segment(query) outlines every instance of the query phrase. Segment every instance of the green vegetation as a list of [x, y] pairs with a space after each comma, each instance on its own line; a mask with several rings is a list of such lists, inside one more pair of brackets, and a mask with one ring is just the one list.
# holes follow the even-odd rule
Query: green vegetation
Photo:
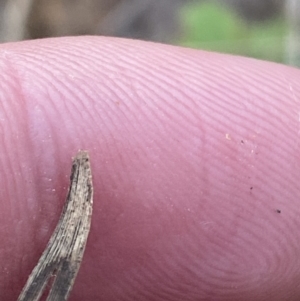
[[180, 16], [182, 25], [184, 29], [183, 36], [179, 42], [180, 45], [197, 48], [246, 56], [267, 60], [279, 62], [283, 62], [284, 58], [285, 38], [287, 34], [287, 27], [284, 21], [279, 18], [261, 23], [249, 24], [242, 20], [233, 12], [228, 9], [224, 6], [205, 3], [186, 5], [182, 10]]

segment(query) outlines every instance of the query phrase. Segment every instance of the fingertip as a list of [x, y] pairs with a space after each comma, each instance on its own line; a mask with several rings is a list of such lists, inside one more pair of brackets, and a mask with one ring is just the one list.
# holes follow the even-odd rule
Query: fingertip
[[[11, 176], [3, 176], [4, 198], [10, 201], [2, 204], [7, 216], [6, 225], [13, 225], [8, 232], [19, 238], [19, 245], [15, 246], [12, 240], [1, 259], [14, 274], [23, 274], [30, 271], [58, 218], [68, 181], [71, 158], [80, 149], [90, 150], [95, 190], [95, 209], [91, 234], [85, 260], [74, 295], [78, 300], [96, 296], [105, 300], [119, 299], [162, 300], [163, 296], [175, 301], [180, 295], [195, 301], [199, 296], [216, 300], [264, 300], [270, 295], [272, 300], [293, 299], [299, 294], [296, 284], [299, 274], [295, 262], [299, 248], [297, 231], [298, 221], [299, 135], [299, 71], [285, 66], [248, 59], [135, 41], [93, 37], [53, 39], [3, 45], [2, 51], [7, 80], [3, 83], [5, 94], [1, 100], [10, 121], [2, 119], [1, 124], [6, 131], [2, 164]], [[17, 262], [11, 258], [12, 250], [16, 254]], [[18, 220], [23, 220], [21, 228], [15, 225]], [[275, 287], [279, 283], [285, 283], [285, 288]], [[11, 281], [9, 274], [3, 283]], [[280, 217], [275, 208], [281, 209]], [[18, 183], [8, 189], [10, 183]], [[36, 245], [31, 245], [34, 237]]]

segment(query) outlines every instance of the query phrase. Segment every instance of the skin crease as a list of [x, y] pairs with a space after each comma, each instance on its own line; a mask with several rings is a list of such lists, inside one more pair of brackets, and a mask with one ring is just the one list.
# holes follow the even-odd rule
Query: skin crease
[[81, 269], [70, 297], [70, 301], [87, 300], [196, 301], [299, 300], [300, 296], [300, 187], [300, 71], [290, 67], [250, 59], [137, 41], [95, 37], [49, 39], [0, 45], [0, 133], [1, 141], [0, 164], [0, 240], [0, 300], [16, 300], [32, 269], [37, 262], [58, 220], [68, 188], [72, 156], [81, 148], [90, 151], [94, 185], [94, 209], [91, 229]]

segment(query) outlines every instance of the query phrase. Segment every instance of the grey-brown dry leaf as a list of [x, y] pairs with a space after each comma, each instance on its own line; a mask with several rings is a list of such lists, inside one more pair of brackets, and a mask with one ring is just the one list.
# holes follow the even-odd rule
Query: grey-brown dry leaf
[[48, 296], [47, 301], [60, 301], [67, 300], [72, 288], [82, 260], [91, 223], [93, 196], [93, 189], [90, 163], [88, 153], [81, 150], [73, 160], [71, 175], [71, 182], [67, 198], [58, 224], [49, 242], [38, 263], [29, 277], [27, 282], [20, 295], [17, 301], [34, 301], [39, 300], [43, 293], [50, 278], [54, 276], [53, 285]]

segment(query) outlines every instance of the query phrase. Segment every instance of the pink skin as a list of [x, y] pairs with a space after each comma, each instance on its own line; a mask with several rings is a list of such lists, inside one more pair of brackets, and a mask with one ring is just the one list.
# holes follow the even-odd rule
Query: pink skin
[[136, 41], [94, 37], [43, 40], [1, 45], [0, 102], [1, 162], [0, 185], [0, 240], [0, 300], [15, 301], [29, 274], [39, 258], [58, 220], [67, 190], [72, 156], [80, 149], [89, 149], [92, 163], [95, 195], [92, 226], [83, 262], [70, 301], [88, 300], [112, 301], [116, 300], [165, 301], [300, 300], [300, 71], [289, 67], [260, 61]]

